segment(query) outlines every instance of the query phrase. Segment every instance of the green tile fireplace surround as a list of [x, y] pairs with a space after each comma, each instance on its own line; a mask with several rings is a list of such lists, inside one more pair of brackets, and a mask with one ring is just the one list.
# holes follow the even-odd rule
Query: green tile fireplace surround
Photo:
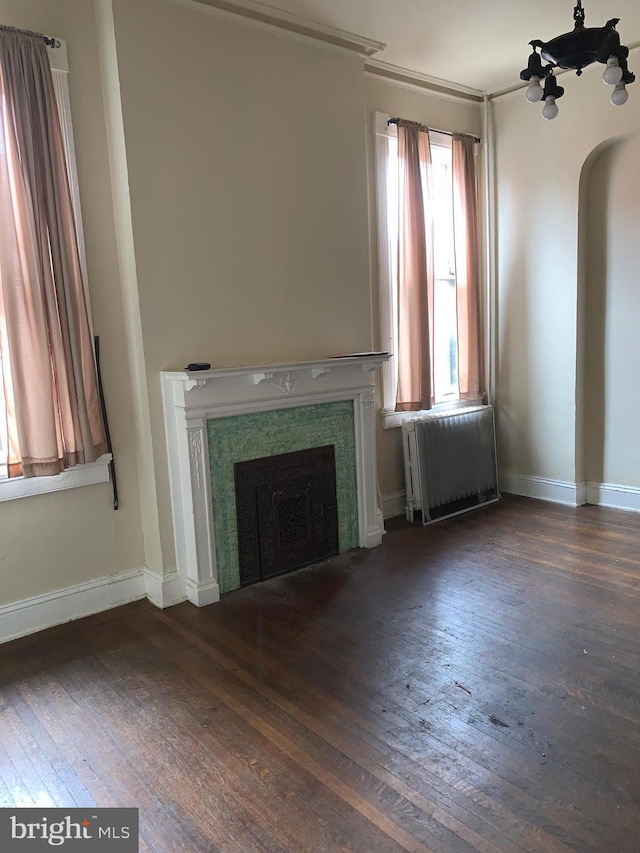
[[240, 586], [237, 534], [234, 468], [235, 463], [279, 454], [334, 444], [335, 452], [339, 534], [339, 548], [342, 552], [358, 547], [358, 505], [353, 401], [348, 400], [211, 419], [207, 421], [207, 437], [209, 452], [212, 502], [218, 579], [221, 593], [232, 591]]
[[331, 445], [335, 449], [339, 550], [376, 547], [383, 540], [384, 524], [378, 501], [375, 438], [375, 371], [390, 357], [384, 353], [360, 353], [311, 361], [217, 368], [198, 371], [162, 371], [161, 378], [177, 571], [155, 598], [160, 607], [185, 597], [199, 608], [217, 602], [221, 594], [239, 587], [239, 564], [236, 513], [234, 465], [279, 454]]

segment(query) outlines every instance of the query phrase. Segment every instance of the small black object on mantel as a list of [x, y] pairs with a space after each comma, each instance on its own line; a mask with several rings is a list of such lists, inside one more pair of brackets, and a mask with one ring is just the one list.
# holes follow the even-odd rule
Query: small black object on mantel
[[189, 371], [198, 371], [207, 370], [211, 367], [210, 363], [204, 362], [195, 362], [187, 365], [186, 370]]

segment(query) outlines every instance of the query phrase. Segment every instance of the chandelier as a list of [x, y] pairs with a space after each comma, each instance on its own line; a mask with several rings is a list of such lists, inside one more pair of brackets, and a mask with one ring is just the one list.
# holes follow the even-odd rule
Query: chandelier
[[[528, 66], [520, 74], [520, 78], [529, 83], [526, 93], [527, 100], [532, 103], [544, 100], [543, 117], [549, 121], [558, 115], [557, 99], [563, 96], [564, 88], [559, 86], [554, 75], [554, 68], [575, 70], [579, 77], [583, 68], [597, 61], [607, 65], [603, 77], [604, 82], [614, 87], [611, 97], [611, 103], [617, 106], [625, 104], [628, 98], [626, 85], [635, 81], [635, 74], [629, 71], [627, 63], [629, 48], [620, 44], [620, 37], [615, 28], [620, 18], [611, 18], [602, 28], [585, 28], [585, 14], [581, 0], [577, 0], [573, 15], [575, 23], [574, 30], [545, 42], [534, 40], [529, 43], [534, 48], [528, 60]], [[540, 84], [544, 79], [544, 89]], [[542, 60], [549, 64], [543, 66]]]

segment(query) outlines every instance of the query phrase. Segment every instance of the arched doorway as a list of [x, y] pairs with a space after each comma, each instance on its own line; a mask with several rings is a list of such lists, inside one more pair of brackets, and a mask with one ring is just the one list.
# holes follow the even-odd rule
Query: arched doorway
[[587, 495], [607, 483], [633, 491], [640, 488], [640, 169], [640, 136], [632, 136], [606, 141], [590, 155], [583, 167], [580, 185], [579, 229], [577, 345], [576, 480], [587, 483]]

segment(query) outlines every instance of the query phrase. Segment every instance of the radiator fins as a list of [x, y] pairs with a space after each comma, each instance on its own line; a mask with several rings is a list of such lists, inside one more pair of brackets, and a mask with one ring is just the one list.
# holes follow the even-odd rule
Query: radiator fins
[[402, 423], [407, 499], [407, 517], [412, 521], [420, 511], [424, 525], [499, 499], [495, 443], [494, 410], [489, 405], [470, 409], [412, 419]]

